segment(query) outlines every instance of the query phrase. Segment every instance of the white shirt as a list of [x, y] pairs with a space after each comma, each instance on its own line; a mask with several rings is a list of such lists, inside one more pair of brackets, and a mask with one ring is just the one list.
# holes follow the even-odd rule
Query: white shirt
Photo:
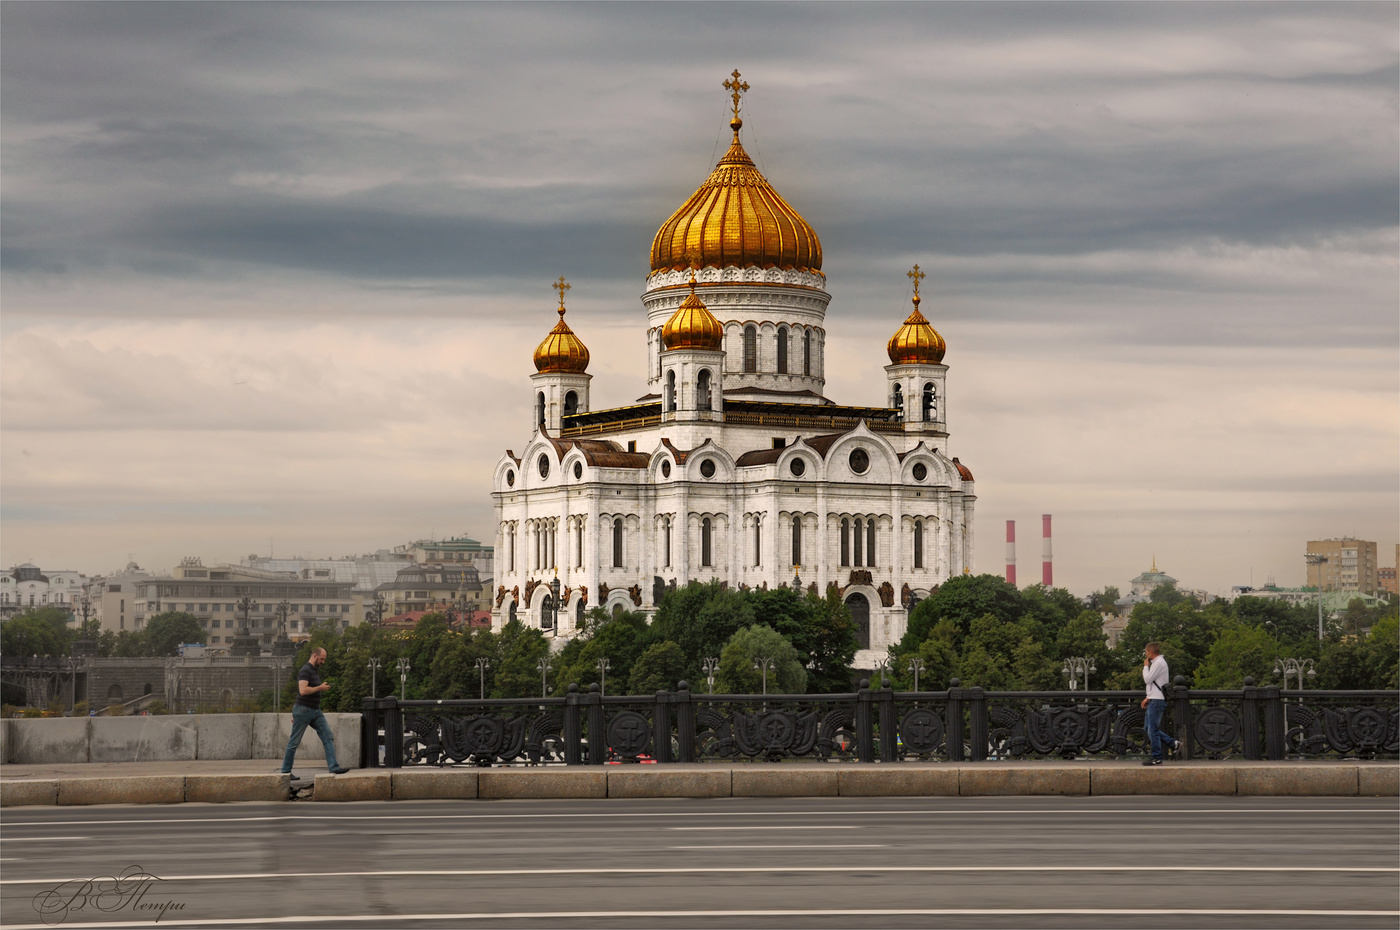
[[1163, 688], [1169, 684], [1169, 671], [1165, 658], [1160, 654], [1152, 659], [1150, 663], [1143, 668], [1143, 675], [1146, 686], [1146, 695], [1149, 700], [1161, 700], [1165, 699]]

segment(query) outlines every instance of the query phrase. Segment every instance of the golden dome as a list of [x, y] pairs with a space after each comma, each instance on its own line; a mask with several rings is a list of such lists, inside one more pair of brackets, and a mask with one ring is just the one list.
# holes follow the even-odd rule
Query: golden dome
[[560, 291], [559, 321], [535, 350], [533, 360], [538, 372], [567, 372], [582, 373], [586, 371], [590, 358], [588, 349], [564, 321], [565, 308], [563, 298], [564, 291], [570, 288], [562, 276], [553, 286]]
[[696, 280], [693, 269], [689, 285], [692, 291], [662, 327], [662, 340], [668, 350], [683, 349], [696, 349], [717, 350], [721, 348], [723, 340], [723, 326], [695, 293]]
[[921, 298], [916, 294], [913, 299], [914, 310], [887, 343], [887, 351], [892, 364], [940, 364], [946, 350], [946, 344], [943, 338], [930, 324], [918, 309]]
[[821, 245], [813, 228], [770, 186], [741, 146], [738, 130], [743, 124], [736, 114], [730, 124], [734, 134], [731, 146], [701, 187], [662, 225], [654, 239], [651, 251], [651, 271], [679, 270], [688, 266], [721, 268], [729, 266], [793, 269], [820, 273], [822, 262]]

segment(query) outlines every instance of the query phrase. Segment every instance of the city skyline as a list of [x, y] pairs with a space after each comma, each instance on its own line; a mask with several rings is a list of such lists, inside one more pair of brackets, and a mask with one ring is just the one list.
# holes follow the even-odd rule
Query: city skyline
[[553, 279], [569, 278], [569, 324], [593, 351], [593, 407], [627, 405], [647, 390], [642, 286], [652, 234], [724, 152], [729, 101], [719, 82], [736, 66], [753, 87], [745, 99], [745, 143], [764, 173], [821, 236], [829, 287], [827, 396], [846, 404], [881, 404], [885, 342], [907, 314], [910, 264], [926, 269], [924, 310], [947, 342], [958, 453], [977, 476], [976, 571], [1002, 574], [1005, 519], [1021, 525], [1021, 565], [1039, 562], [1039, 515], [1055, 515], [1055, 582], [1080, 594], [1129, 581], [1153, 561], [1192, 588], [1302, 583], [1306, 540], [1353, 535], [1392, 549], [1400, 506], [1397, 283], [1397, 9], [1374, 5], [745, 6], [740, 30], [713, 5], [533, 7], [4, 6], [0, 11], [3, 214], [0, 560], [100, 573], [134, 560], [160, 570], [188, 555], [233, 563], [255, 552], [337, 557], [463, 531], [491, 544], [490, 467], [529, 428], [529, 354], [554, 322]]

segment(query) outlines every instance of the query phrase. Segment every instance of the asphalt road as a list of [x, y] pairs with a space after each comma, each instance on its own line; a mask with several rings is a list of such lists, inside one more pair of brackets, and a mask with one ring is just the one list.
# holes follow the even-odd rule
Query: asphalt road
[[[10, 809], [0, 825], [0, 925], [10, 930], [49, 925], [69, 927], [133, 926], [446, 927], [454, 926], [683, 928], [770, 927], [1386, 927], [1400, 925], [1400, 807], [1395, 799], [1341, 798], [1084, 798], [789, 799], [403, 802], [352, 804], [262, 804]], [[152, 878], [113, 879], [135, 867]]]

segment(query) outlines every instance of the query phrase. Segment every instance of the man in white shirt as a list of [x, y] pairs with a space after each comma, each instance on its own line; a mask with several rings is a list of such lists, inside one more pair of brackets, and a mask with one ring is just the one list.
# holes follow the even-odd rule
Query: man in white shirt
[[1151, 757], [1143, 762], [1146, 767], [1163, 764], [1165, 751], [1169, 748], [1174, 753], [1179, 747], [1179, 743], [1161, 729], [1161, 723], [1166, 709], [1165, 690], [1169, 682], [1169, 670], [1158, 643], [1150, 642], [1145, 645], [1143, 675], [1146, 686], [1146, 695], [1140, 705], [1146, 710], [1145, 729], [1150, 742]]

